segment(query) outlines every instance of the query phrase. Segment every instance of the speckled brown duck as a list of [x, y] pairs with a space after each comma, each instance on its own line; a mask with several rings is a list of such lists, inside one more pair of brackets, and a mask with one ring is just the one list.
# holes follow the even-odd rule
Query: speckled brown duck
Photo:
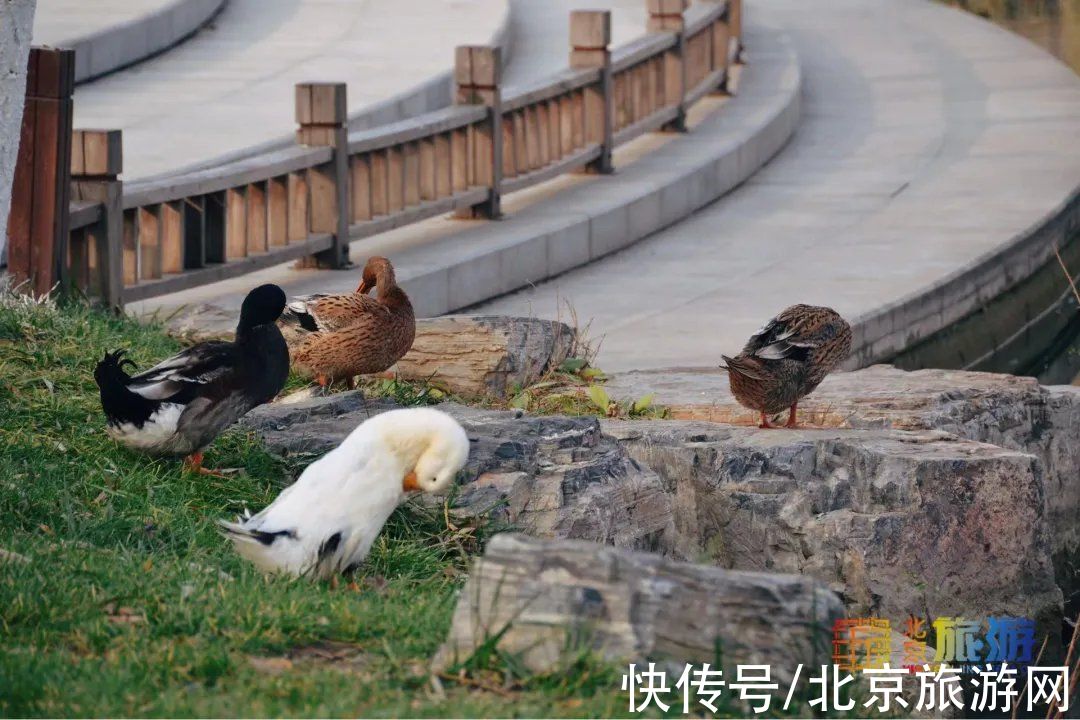
[[[335, 295], [319, 294], [293, 298], [281, 320], [289, 346], [294, 368], [303, 374], [312, 376], [323, 388], [338, 380], [345, 380], [349, 388], [354, 387], [354, 376], [382, 372], [390, 368], [411, 348], [415, 334], [415, 317], [412, 305], [407, 295], [397, 284], [392, 264], [385, 257], [371, 257], [366, 264], [356, 293]], [[373, 287], [376, 292], [374, 297], [367, 295]]]
[[786, 427], [797, 427], [796, 414], [799, 400], [812, 392], [828, 373], [848, 357], [851, 348], [852, 332], [850, 326], [840, 315], [830, 308], [798, 304], [788, 307], [751, 337], [741, 353], [733, 358], [722, 356], [728, 371], [731, 392], [740, 404], [760, 413], [762, 429], [772, 427], [767, 418], [786, 409], [790, 411]]

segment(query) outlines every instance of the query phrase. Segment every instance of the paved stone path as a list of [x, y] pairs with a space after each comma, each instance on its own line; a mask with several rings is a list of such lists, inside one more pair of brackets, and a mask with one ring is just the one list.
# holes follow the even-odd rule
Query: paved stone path
[[828, 304], [851, 318], [905, 297], [957, 271], [1039, 221], [1080, 185], [1080, 79], [1037, 47], [986, 22], [923, 0], [755, 0], [747, 3], [749, 20], [785, 26], [795, 39], [804, 72], [803, 121], [788, 147], [745, 185], [694, 216], [622, 252], [541, 285], [474, 308], [475, 312], [567, 317], [564, 301], [602, 342], [598, 364], [607, 370], [716, 365], [721, 352], [736, 353], [750, 334], [780, 309], [794, 302]]
[[[434, 5], [430, 0], [231, 0], [211, 25], [183, 44], [151, 60], [77, 88], [75, 96], [75, 124], [81, 127], [121, 128], [124, 132], [124, 176], [128, 180], [159, 174], [200, 163], [235, 150], [281, 137], [294, 130], [293, 84], [306, 81], [348, 81], [350, 111], [393, 96], [452, 66], [455, 45], [488, 42], [502, 22], [507, 0], [445, 0]], [[61, 0], [68, 5], [85, 5], [87, 0]]]

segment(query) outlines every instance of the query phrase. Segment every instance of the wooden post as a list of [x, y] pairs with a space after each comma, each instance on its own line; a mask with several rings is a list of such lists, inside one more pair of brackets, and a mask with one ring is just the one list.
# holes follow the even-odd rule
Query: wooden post
[[297, 261], [300, 267], [342, 268], [348, 265], [349, 226], [351, 217], [350, 206], [346, 88], [345, 83], [302, 83], [295, 86], [297, 133], [297, 142], [310, 146], [328, 146], [333, 148], [333, 158], [326, 165], [311, 169], [308, 174], [308, 198], [307, 229], [308, 235], [327, 233], [334, 235], [333, 246], [317, 255]]
[[485, 217], [493, 220], [501, 216], [501, 189], [503, 173], [503, 143], [501, 91], [501, 48], [497, 46], [460, 46], [456, 48], [454, 74], [456, 89], [455, 104], [478, 104], [488, 107], [488, 119], [485, 124], [469, 128], [469, 147], [472, 156], [467, 159], [475, 185], [482, 185], [489, 188], [489, 196], [485, 202], [455, 212], [458, 217]]
[[664, 89], [665, 105], [677, 108], [677, 116], [662, 127], [665, 131], [686, 132], [686, 110], [685, 99], [687, 90], [685, 57], [686, 53], [685, 22], [683, 14], [687, 7], [688, 0], [646, 0], [649, 14], [648, 27], [649, 32], [675, 32], [677, 39], [675, 46], [664, 54]]
[[11, 208], [7, 229], [9, 240], [9, 271], [16, 284], [27, 281], [27, 290], [39, 295], [48, 293], [56, 283], [61, 281], [66, 268], [70, 187], [70, 153], [75, 51], [34, 47], [29, 53], [28, 74], [19, 148], [14, 176]]
[[601, 147], [601, 155], [586, 167], [590, 171], [605, 174], [613, 172], [612, 162], [614, 99], [609, 45], [611, 40], [611, 11], [597, 11], [577, 10], [570, 13], [570, 67], [575, 68], [599, 68], [601, 75], [599, 84], [585, 88], [585, 139], [587, 143], [598, 143]]
[[71, 173], [72, 200], [98, 202], [103, 205], [101, 219], [88, 230], [88, 243], [93, 244], [91, 272], [97, 275], [101, 298], [110, 308], [118, 309], [122, 307], [123, 274], [123, 228], [122, 183], [119, 177], [122, 171], [122, 136], [120, 130], [79, 130], [72, 133]]
[[742, 0], [729, 0], [729, 24], [731, 36], [736, 39], [735, 62], [742, 62], [743, 48], [744, 48], [742, 40], [743, 36], [742, 29]]

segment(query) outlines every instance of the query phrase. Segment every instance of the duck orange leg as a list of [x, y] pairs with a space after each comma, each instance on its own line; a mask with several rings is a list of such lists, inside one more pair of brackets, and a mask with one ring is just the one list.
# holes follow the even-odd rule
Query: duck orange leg
[[315, 375], [315, 381], [321, 388], [326, 389], [328, 388], [331, 382], [329, 378], [325, 374], [319, 373]]
[[218, 477], [225, 477], [222, 473], [202, 467], [203, 457], [202, 451], [191, 454], [184, 459], [182, 469], [186, 472], [190, 472], [196, 474]]
[[797, 402], [791, 405], [789, 413], [789, 417], [784, 427], [791, 428], [799, 428], [796, 417], [797, 409]]
[[766, 413], [763, 411], [760, 412], [761, 421], [758, 427], [762, 429], [769, 429], [773, 427], [769, 422]]

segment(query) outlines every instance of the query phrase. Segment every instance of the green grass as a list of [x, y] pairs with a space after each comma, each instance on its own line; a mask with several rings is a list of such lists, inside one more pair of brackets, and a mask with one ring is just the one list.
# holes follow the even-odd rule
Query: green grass
[[[256, 438], [234, 429], [207, 450], [207, 465], [242, 470], [228, 479], [183, 476], [177, 461], [154, 460], [127, 452], [107, 438], [91, 371], [106, 349], [125, 347], [142, 367], [180, 348], [158, 327], [147, 327], [75, 304], [38, 304], [0, 295], [0, 548], [17, 556], [0, 561], [0, 713], [7, 715], [181, 715], [612, 715], [626, 712], [617, 669], [583, 659], [571, 675], [520, 676], [496, 658], [459, 681], [443, 680], [444, 697], [430, 692], [428, 662], [444, 637], [471, 555], [480, 551], [484, 530], [450, 532], [441, 513], [406, 506], [392, 517], [363, 570], [338, 584], [263, 577], [239, 559], [214, 529], [214, 519], [267, 505], [300, 468], [286, 466], [263, 450]], [[348, 660], [325, 659], [326, 645], [345, 650]]]

